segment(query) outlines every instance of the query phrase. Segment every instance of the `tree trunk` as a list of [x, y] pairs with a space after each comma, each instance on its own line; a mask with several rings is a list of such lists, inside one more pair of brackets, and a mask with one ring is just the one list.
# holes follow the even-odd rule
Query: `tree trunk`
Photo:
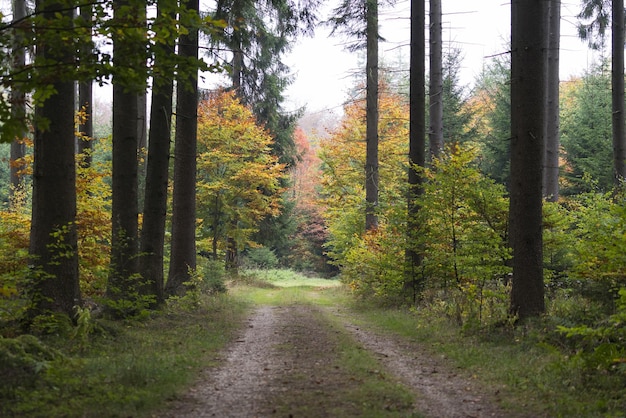
[[509, 232], [513, 255], [513, 283], [511, 295], [511, 313], [522, 319], [542, 314], [545, 310], [544, 295], [542, 249], [542, 171], [546, 130], [546, 95], [547, 59], [546, 55], [547, 39], [547, 3], [543, 0], [513, 0], [511, 10], [511, 35], [512, 45], [511, 68], [511, 163]]
[[441, 0], [430, 0], [430, 63], [429, 70], [430, 74], [429, 97], [429, 109], [430, 129], [429, 133], [430, 155], [431, 160], [439, 157], [443, 150], [444, 145], [443, 128], [443, 83], [442, 32], [442, 7]]
[[[198, 91], [197, 82], [197, 70], [179, 79], [177, 85], [176, 125], [174, 159], [174, 178], [171, 247], [170, 264], [166, 286], [166, 294], [175, 294], [183, 291], [185, 282], [189, 281], [190, 276], [189, 272], [196, 270], [196, 242], [195, 238], [196, 218], [196, 170], [197, 124]], [[178, 52], [181, 56], [196, 59], [198, 55], [198, 28], [190, 28], [188, 34], [180, 37]], [[184, 4], [188, 10], [199, 11], [199, 0], [186, 0]]]
[[[142, 230], [140, 248], [140, 269], [143, 279], [147, 282], [143, 290], [147, 294], [155, 296], [156, 304], [164, 303], [164, 251], [168, 185], [171, 127], [173, 81], [170, 79], [155, 79], [153, 84], [147, 161]], [[155, 53], [154, 66], [157, 73], [164, 60], [169, 54], [173, 54], [175, 40], [171, 39], [165, 44], [161, 44]], [[161, 0], [157, 6], [157, 17], [166, 14], [172, 14], [163, 5]]]
[[420, 209], [416, 199], [423, 193], [423, 178], [421, 173], [417, 171], [414, 167], [424, 167], [425, 163], [426, 132], [425, 127], [425, 35], [424, 31], [425, 21], [425, 0], [411, 0], [411, 27], [410, 78], [410, 124], [409, 143], [408, 202], [408, 216], [407, 229], [408, 243], [406, 251], [407, 270], [405, 274], [405, 290], [411, 293], [414, 303], [423, 288], [423, 278], [419, 274], [422, 258], [420, 249], [415, 243], [419, 223], [417, 217]]
[[[77, 145], [77, 152], [80, 156], [81, 160], [80, 162], [83, 167], [89, 167], [92, 162], [92, 157], [91, 153], [93, 136], [93, 92], [91, 80], [86, 80], [79, 83], [78, 110], [84, 112], [83, 117], [78, 126], [78, 131], [82, 136], [78, 138]], [[81, 25], [87, 27], [91, 27], [91, 22], [93, 11], [92, 5], [86, 5], [79, 8]], [[92, 42], [80, 43], [80, 54], [81, 58], [85, 58], [89, 56], [94, 46]], [[82, 65], [88, 65], [91, 63], [87, 62]]]
[[[138, 162], [137, 158], [138, 138], [138, 94], [136, 90], [137, 86], [128, 86], [120, 74], [113, 77], [113, 121], [112, 144], [112, 230], [111, 262], [107, 294], [111, 300], [127, 299], [136, 291], [139, 283], [137, 278], [138, 268]], [[125, 59], [137, 53], [137, 40], [127, 38], [114, 36], [113, 43], [114, 65], [123, 68]], [[123, 19], [127, 16], [120, 16], [119, 8], [129, 5], [126, 0], [117, 0], [114, 4], [114, 18]], [[123, 312], [113, 312], [117, 314], [126, 314]], [[140, 13], [137, 7], [137, 16]]]
[[378, 147], [378, 121], [379, 117], [378, 104], [378, 0], [366, 0], [367, 12], [366, 16], [367, 30], [366, 41], [367, 45], [366, 72], [366, 153], [365, 176], [366, 205], [365, 210], [365, 227], [367, 231], [376, 229], [378, 225], [378, 218], [377, 214], [378, 206], [379, 178]]
[[[30, 240], [30, 250], [32, 269], [30, 317], [51, 312], [65, 313], [73, 318], [75, 307], [81, 305], [78, 270], [78, 256], [76, 220], [76, 186], [74, 132], [74, 101], [75, 95], [74, 80], [52, 81], [55, 93], [36, 108], [37, 120], [46, 124], [35, 126], [34, 141], [33, 192], [32, 201], [32, 220]], [[63, 65], [72, 65], [74, 52], [71, 42], [64, 42], [52, 33], [39, 33], [36, 59], [43, 59], [58, 63], [61, 78]], [[63, 9], [63, 5], [52, 2], [37, 1], [36, 9], [52, 25], [63, 25], [55, 16], [71, 19], [72, 11]]]
[[560, 99], [559, 94], [560, 80], [559, 76], [560, 36], [561, 0], [549, 0], [549, 19], [548, 26], [549, 30], [547, 63], [548, 67], [547, 86], [547, 129], [544, 166], [543, 183], [543, 195], [549, 201], [556, 202], [559, 198], [559, 161], [560, 139]]
[[[15, 202], [14, 196], [20, 196], [24, 190], [24, 179], [20, 173], [21, 165], [17, 162], [22, 160], [26, 153], [26, 147], [22, 139], [26, 136], [27, 132], [23, 131], [12, 141], [10, 149], [10, 179], [11, 189], [9, 190], [10, 196], [10, 204], [12, 208]], [[22, 120], [26, 119], [26, 94], [19, 88], [19, 83], [14, 83], [11, 89], [10, 98], [12, 118]], [[13, 61], [12, 67], [14, 73], [25, 66], [25, 52], [24, 36], [20, 28], [16, 28], [12, 48]], [[12, 5], [14, 22], [27, 16], [26, 0], [13, 0]]]
[[621, 188], [623, 180], [626, 176], [626, 146], [624, 104], [624, 44], [625, 40], [624, 27], [624, 0], [612, 0], [612, 117], [613, 139], [614, 167], [614, 177], [616, 186]]

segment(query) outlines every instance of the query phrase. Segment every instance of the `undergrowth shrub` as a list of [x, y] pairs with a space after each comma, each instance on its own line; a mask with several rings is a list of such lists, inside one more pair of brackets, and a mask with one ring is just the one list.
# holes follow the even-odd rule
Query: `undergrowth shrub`
[[619, 289], [619, 298], [616, 303], [617, 307], [616, 312], [592, 326], [582, 325], [570, 327], [559, 326], [558, 330], [572, 340], [576, 349], [575, 354], [571, 357], [571, 361], [580, 363], [584, 370], [591, 371], [602, 370], [620, 375], [626, 385], [626, 287]]
[[347, 252], [343, 261], [342, 279], [357, 296], [368, 298], [372, 298], [384, 303], [392, 303], [397, 304], [402, 302], [404, 277], [404, 235], [399, 231], [391, 228], [385, 224], [381, 224], [378, 229], [365, 233], [362, 238], [356, 239], [354, 244]]
[[0, 337], [0, 375], [3, 377], [0, 380], [0, 398], [5, 400], [14, 398], [19, 390], [25, 388], [32, 388], [40, 381], [45, 378], [46, 373], [52, 368], [54, 361], [63, 358], [61, 353], [47, 346], [34, 336], [30, 335], [22, 335], [16, 338], [4, 338]]
[[245, 255], [244, 260], [244, 267], [248, 268], [271, 269], [277, 267], [279, 261], [275, 253], [270, 249], [266, 247], [261, 246], [248, 249]]
[[511, 255], [507, 243], [508, 213], [508, 202], [504, 188], [482, 175], [474, 165], [476, 151], [452, 145], [432, 164], [432, 168], [424, 170], [425, 181], [424, 192], [418, 202], [419, 207], [418, 222], [421, 226], [419, 235], [413, 237], [415, 248], [421, 248], [423, 256], [422, 262], [428, 299], [445, 307], [445, 311], [461, 325], [468, 327], [479, 327], [486, 322], [494, 322], [507, 318], [508, 290], [507, 281], [510, 268], [506, 265]]

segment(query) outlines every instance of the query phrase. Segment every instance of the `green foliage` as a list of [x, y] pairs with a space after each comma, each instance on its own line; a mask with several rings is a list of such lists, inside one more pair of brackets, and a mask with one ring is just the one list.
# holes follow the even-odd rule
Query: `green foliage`
[[272, 250], [266, 247], [255, 247], [247, 250], [245, 258], [246, 265], [247, 265], [251, 268], [268, 269], [272, 269], [277, 267], [278, 263], [278, 259], [275, 254]]
[[594, 326], [587, 326], [583, 325], [572, 327], [559, 326], [558, 330], [569, 338], [575, 341], [578, 349], [571, 361], [581, 361], [585, 370], [604, 370], [619, 375], [626, 385], [626, 286], [620, 289], [616, 312]]
[[355, 237], [355, 241], [344, 257], [341, 278], [357, 296], [366, 298], [375, 299], [382, 303], [395, 305], [403, 303], [404, 265], [404, 245], [406, 241], [403, 229], [395, 229], [382, 222], [377, 230], [366, 232], [362, 238]]
[[613, 174], [611, 116], [611, 80], [610, 72], [607, 68], [607, 62], [593, 68], [579, 80], [573, 80], [563, 96], [562, 101], [564, 109], [561, 120], [561, 140], [567, 162], [564, 172], [565, 185], [562, 194], [571, 194], [592, 191], [590, 184], [595, 184], [595, 187], [604, 192], [611, 190], [613, 186]]
[[108, 314], [112, 317], [118, 319], [142, 319], [147, 318], [150, 314], [150, 308], [156, 303], [156, 296], [147, 294], [142, 289], [148, 285], [147, 280], [143, 279], [140, 274], [133, 274], [118, 282], [119, 287], [113, 286], [109, 283], [106, 297], [101, 298], [102, 303], [105, 307]]
[[225, 250], [230, 239], [235, 242], [238, 250], [244, 250], [254, 232], [258, 230], [260, 221], [267, 216], [278, 216], [280, 208], [280, 197], [283, 190], [279, 182], [284, 176], [284, 167], [270, 151], [272, 139], [264, 129], [258, 125], [252, 113], [236, 99], [233, 93], [220, 92], [201, 104], [199, 111], [198, 141], [199, 145], [198, 172], [198, 215], [201, 219], [199, 235], [204, 239], [206, 247], [212, 248], [215, 257], [218, 250]]
[[[31, 336], [20, 336], [17, 343], [10, 339], [0, 339], [0, 417], [96, 417], [149, 416], [166, 407], [166, 402], [188, 388], [194, 382], [199, 372], [214, 364], [215, 359], [245, 318], [246, 310], [244, 304], [221, 295], [205, 296], [201, 304], [192, 310], [168, 309], [161, 314], [140, 323], [136, 321], [117, 322], [91, 318], [94, 332], [90, 332], [89, 343], [81, 346], [79, 334], [74, 339], [45, 337], [37, 345]], [[18, 368], [10, 368], [11, 362], [5, 361], [7, 352], [16, 353], [14, 364]], [[4, 350], [5, 343], [19, 349]], [[10, 373], [20, 374], [18, 383]]]
[[[16, 338], [6, 338], [0, 337], [0, 375], [2, 375], [2, 379], [0, 379], [0, 398], [5, 400], [14, 398], [21, 389], [26, 388], [33, 388], [37, 382], [41, 380], [51, 368], [55, 361], [63, 358], [61, 353], [47, 346], [35, 337], [31, 335], [22, 335]], [[0, 414], [4, 408], [0, 406]]]
[[478, 156], [481, 171], [500, 184], [508, 185], [510, 169], [509, 164], [510, 157], [509, 146], [511, 134], [510, 121], [511, 106], [510, 101], [510, 59], [501, 57], [494, 60], [487, 66], [477, 82], [477, 86], [469, 104], [474, 110], [473, 114], [475, 115], [474, 126], [481, 138], [479, 140], [481, 151]]
[[507, 265], [510, 254], [507, 243], [508, 204], [503, 187], [483, 176], [473, 164], [475, 160], [475, 151], [452, 146], [424, 174], [428, 180], [424, 188], [424, 193], [419, 200], [420, 211], [418, 215], [421, 228], [417, 234], [413, 233], [414, 245], [423, 251], [423, 272], [429, 294], [436, 300], [440, 298], [447, 301], [453, 301], [454, 316], [459, 323], [469, 322], [480, 325], [485, 321], [502, 319], [502, 305], [505, 301], [506, 287], [501, 286], [510, 269]]
[[626, 286], [626, 208], [623, 194], [616, 195], [597, 193], [591, 193], [580, 196], [576, 201], [572, 212], [575, 226], [574, 235], [576, 239], [574, 246], [574, 258], [575, 262], [570, 273], [571, 278], [583, 281], [586, 285], [587, 295], [604, 302], [612, 309], [612, 301], [619, 289]]

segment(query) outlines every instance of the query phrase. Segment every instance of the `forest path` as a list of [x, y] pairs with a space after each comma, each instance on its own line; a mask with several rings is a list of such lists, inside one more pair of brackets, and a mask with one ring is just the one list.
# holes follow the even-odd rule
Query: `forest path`
[[[195, 385], [185, 394], [172, 402], [168, 411], [161, 417], [364, 417], [512, 417], [497, 407], [495, 393], [488, 396], [481, 392], [479, 385], [471, 379], [464, 378], [446, 365], [444, 359], [437, 359], [427, 354], [415, 343], [381, 334], [354, 324], [348, 310], [298, 303], [285, 306], [263, 306], [256, 309], [249, 318], [247, 326], [224, 354], [224, 360], [219, 367], [206, 370]], [[371, 384], [371, 377], [364, 379], [351, 373], [355, 365], [344, 367], [344, 362], [349, 362], [350, 350], [364, 350], [378, 366], [368, 371], [378, 382], [369, 394], [362, 386]], [[368, 400], [372, 393], [383, 398], [384, 407], [376, 409]], [[413, 394], [409, 399], [394, 395], [402, 391]]]

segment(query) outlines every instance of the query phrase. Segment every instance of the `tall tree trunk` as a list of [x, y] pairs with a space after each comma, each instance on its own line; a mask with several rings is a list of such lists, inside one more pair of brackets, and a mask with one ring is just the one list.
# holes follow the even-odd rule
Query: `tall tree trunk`
[[443, 125], [443, 85], [442, 30], [442, 7], [441, 0], [430, 0], [430, 63], [429, 70], [430, 74], [429, 87], [429, 109], [430, 129], [429, 133], [430, 155], [431, 160], [439, 157], [444, 148]]
[[[33, 190], [32, 205], [32, 220], [30, 240], [30, 251], [33, 276], [32, 280], [30, 317], [48, 312], [59, 312], [73, 316], [75, 307], [82, 303], [79, 286], [76, 217], [76, 204], [74, 126], [74, 100], [75, 96], [74, 81], [70, 80], [52, 81], [55, 93], [36, 108], [37, 120], [45, 124], [35, 126], [34, 143]], [[72, 64], [74, 57], [72, 44], [45, 30], [39, 33], [36, 60], [43, 59], [58, 63], [58, 78], [63, 76], [63, 66]], [[36, 10], [52, 25], [63, 25], [56, 16], [71, 19], [72, 11], [64, 9], [63, 4], [40, 0], [36, 3]]]
[[[92, 156], [91, 154], [93, 141], [93, 95], [92, 80], [86, 80], [79, 83], [78, 106], [79, 110], [84, 112], [83, 117], [78, 126], [78, 131], [82, 136], [78, 138], [77, 147], [77, 152], [80, 156], [82, 166], [89, 167], [92, 161]], [[81, 26], [82, 24], [86, 28], [91, 28], [92, 23], [93, 5], [84, 5], [79, 8]], [[93, 42], [85, 42], [80, 45], [81, 50], [80, 56], [84, 58], [90, 55], [93, 48]], [[89, 65], [88, 62], [83, 65]]]
[[[166, 286], [167, 294], [181, 293], [184, 289], [184, 283], [190, 280], [190, 271], [196, 270], [196, 241], [195, 237], [196, 219], [196, 180], [197, 116], [198, 98], [197, 71], [193, 71], [179, 79], [177, 83], [176, 127], [174, 157], [174, 178], [171, 247], [170, 264]], [[198, 59], [198, 28], [190, 28], [188, 34], [180, 37], [178, 48], [179, 55], [193, 59]], [[188, 10], [199, 11], [199, 0], [187, 0], [183, 2]]]
[[408, 216], [407, 229], [408, 243], [406, 251], [407, 270], [405, 274], [405, 290], [411, 293], [414, 303], [423, 288], [423, 278], [419, 273], [422, 260], [421, 251], [416, 243], [417, 233], [419, 222], [417, 218], [420, 208], [416, 200], [423, 194], [423, 175], [414, 168], [419, 167], [424, 167], [425, 163], [426, 134], [425, 123], [425, 37], [424, 29], [425, 23], [425, 0], [411, 0], [410, 81], [410, 123], [409, 144], [408, 203]]
[[[21, 166], [20, 162], [24, 157], [27, 150], [22, 138], [28, 133], [24, 131], [19, 133], [18, 137], [13, 140], [10, 147], [10, 181], [11, 187], [10, 192], [10, 205], [13, 206], [15, 202], [14, 196], [19, 196], [24, 190], [24, 177], [20, 174]], [[12, 118], [22, 120], [26, 118], [26, 95], [17, 82], [12, 86], [10, 99]], [[25, 67], [26, 50], [22, 31], [18, 26], [15, 31], [12, 48], [13, 60], [12, 65], [13, 72], [17, 72], [21, 68]], [[13, 0], [12, 5], [14, 22], [27, 16], [26, 0]]]
[[[138, 162], [137, 158], [138, 138], [138, 99], [137, 86], [128, 86], [120, 73], [113, 77], [112, 185], [112, 239], [110, 269], [107, 296], [114, 301], [128, 299], [137, 290], [138, 256]], [[137, 40], [122, 34], [113, 38], [114, 66], [124, 67], [126, 59], [138, 53]], [[125, 9], [122, 16], [121, 7], [132, 6], [127, 0], [115, 0], [114, 5], [114, 19], [127, 19], [129, 11]], [[140, 12], [139, 7], [135, 7], [137, 17]], [[112, 312], [123, 316], [127, 312]]]
[[624, 105], [624, 54], [625, 32], [624, 25], [624, 0], [612, 0], [612, 117], [613, 139], [614, 170], [615, 185], [620, 188], [626, 176], [626, 145]]
[[548, 67], [547, 84], [547, 128], [543, 180], [543, 195], [549, 201], [556, 202], [559, 198], [559, 161], [560, 139], [560, 98], [559, 93], [560, 81], [559, 74], [561, 1], [562, 0], [549, 0], [549, 17], [548, 26], [549, 30], [547, 63]]
[[509, 223], [510, 227], [510, 240], [513, 252], [513, 283], [511, 295], [511, 313], [522, 319], [542, 314], [545, 310], [543, 275], [542, 244], [542, 174], [546, 125], [546, 95], [545, 91], [547, 72], [547, 3], [543, 0], [513, 0], [511, 8], [511, 39], [512, 45], [511, 68], [511, 166]]
[[[155, 79], [153, 84], [148, 149], [142, 229], [140, 248], [140, 271], [147, 284], [144, 291], [155, 296], [157, 305], [164, 301], [164, 273], [163, 269], [168, 183], [171, 129], [173, 80], [169, 79], [163, 80]], [[154, 68], [158, 71], [167, 55], [174, 54], [175, 40], [170, 38], [170, 42], [162, 44], [155, 53]], [[167, 9], [165, 1], [160, 0], [157, 7], [157, 15], [172, 14]]]
[[379, 179], [378, 144], [378, 122], [379, 117], [378, 106], [378, 38], [379, 34], [378, 21], [378, 0], [366, 0], [367, 9], [366, 18], [366, 45], [367, 53], [366, 64], [366, 153], [365, 176], [366, 205], [365, 210], [365, 227], [367, 231], [376, 229], [378, 225], [378, 217], [377, 213], [378, 207]]

